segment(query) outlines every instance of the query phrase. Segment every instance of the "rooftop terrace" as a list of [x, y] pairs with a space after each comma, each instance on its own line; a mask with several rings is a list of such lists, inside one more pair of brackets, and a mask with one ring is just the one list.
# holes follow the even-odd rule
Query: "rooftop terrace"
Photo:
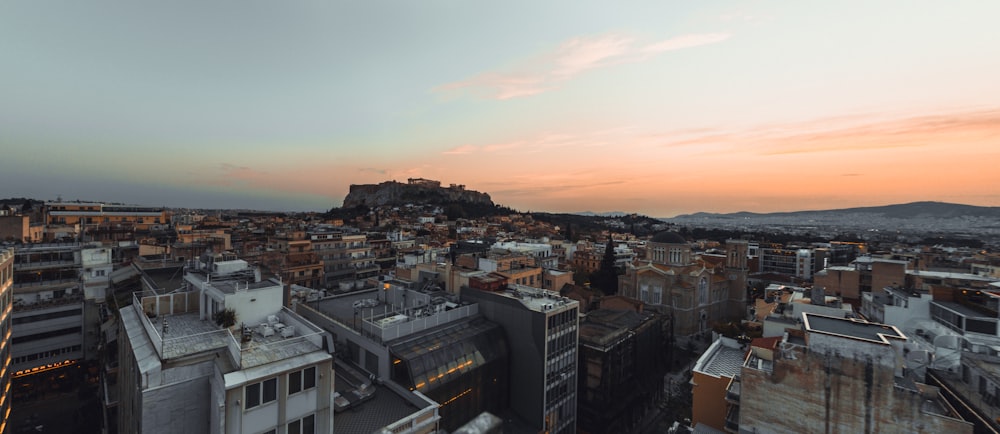
[[231, 328], [220, 328], [211, 319], [200, 319], [197, 292], [184, 292], [160, 295], [149, 292], [138, 292], [133, 295], [133, 307], [160, 360], [168, 360], [211, 351], [227, 349], [236, 367], [245, 368], [262, 365], [322, 350], [326, 333], [284, 307], [273, 316], [276, 321], [271, 333], [266, 333], [256, 325], [247, 325], [249, 333], [243, 333], [238, 325]]

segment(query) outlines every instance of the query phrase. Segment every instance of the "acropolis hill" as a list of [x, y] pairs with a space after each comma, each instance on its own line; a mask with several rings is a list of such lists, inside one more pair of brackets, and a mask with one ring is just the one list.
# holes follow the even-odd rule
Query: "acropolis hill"
[[494, 205], [488, 194], [470, 190], [466, 190], [464, 185], [452, 184], [447, 187], [442, 187], [440, 181], [417, 178], [409, 178], [405, 184], [397, 181], [388, 181], [377, 184], [371, 184], [351, 185], [348, 194], [344, 199], [343, 208], [351, 208], [361, 205], [370, 206], [393, 205], [401, 205], [414, 202], [426, 203], [430, 204], [459, 202], [477, 204]]

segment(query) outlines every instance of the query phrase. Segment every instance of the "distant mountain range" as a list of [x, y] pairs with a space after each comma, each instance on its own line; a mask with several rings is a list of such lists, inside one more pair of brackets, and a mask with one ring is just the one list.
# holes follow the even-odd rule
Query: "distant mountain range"
[[701, 212], [690, 214], [678, 215], [672, 219], [730, 218], [802, 217], [834, 217], [852, 214], [862, 214], [879, 215], [886, 218], [908, 219], [915, 218], [929, 218], [948, 219], [962, 217], [977, 217], [1000, 218], [1000, 207], [986, 207], [930, 201], [908, 203], [882, 206], [849, 208], [844, 209], [765, 213], [744, 212], [728, 213], [711, 213]]

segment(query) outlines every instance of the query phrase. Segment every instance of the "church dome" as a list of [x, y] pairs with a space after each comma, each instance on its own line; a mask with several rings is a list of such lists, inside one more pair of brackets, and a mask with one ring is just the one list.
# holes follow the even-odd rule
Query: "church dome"
[[666, 244], [687, 244], [687, 241], [679, 233], [671, 231], [663, 231], [653, 236], [651, 242]]

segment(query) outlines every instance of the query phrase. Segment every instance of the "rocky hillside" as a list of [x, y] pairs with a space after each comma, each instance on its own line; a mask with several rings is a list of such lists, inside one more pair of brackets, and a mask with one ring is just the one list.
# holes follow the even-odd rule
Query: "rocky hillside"
[[452, 185], [448, 187], [442, 187], [438, 181], [419, 179], [411, 179], [406, 183], [390, 181], [374, 184], [351, 185], [348, 195], [344, 199], [343, 208], [351, 208], [363, 205], [370, 207], [388, 205], [404, 205], [408, 203], [418, 204], [438, 204], [463, 203], [493, 206], [493, 202], [488, 194], [465, 189], [463, 185]]

